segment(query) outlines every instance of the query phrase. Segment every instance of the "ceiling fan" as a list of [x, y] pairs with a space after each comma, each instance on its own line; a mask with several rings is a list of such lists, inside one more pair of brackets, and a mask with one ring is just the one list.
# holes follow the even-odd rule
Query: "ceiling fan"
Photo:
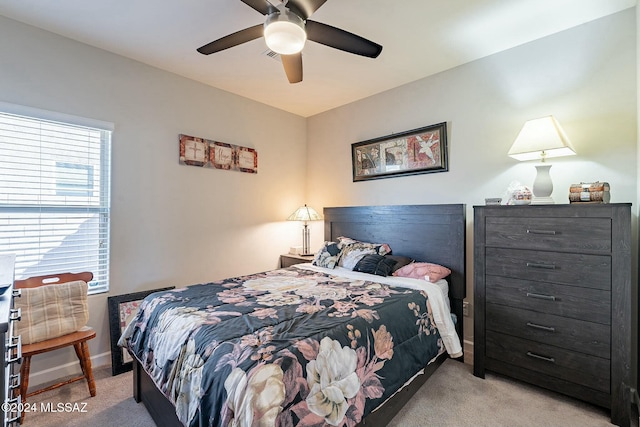
[[297, 83], [302, 81], [302, 56], [301, 52], [307, 39], [337, 49], [366, 57], [375, 58], [381, 53], [383, 46], [341, 29], [307, 19], [328, 0], [289, 0], [276, 6], [266, 0], [239, 0], [267, 17], [265, 22], [239, 31], [211, 42], [197, 49], [199, 53], [207, 55], [227, 49], [264, 36], [267, 46], [273, 51], [280, 54], [286, 75], [290, 83]]

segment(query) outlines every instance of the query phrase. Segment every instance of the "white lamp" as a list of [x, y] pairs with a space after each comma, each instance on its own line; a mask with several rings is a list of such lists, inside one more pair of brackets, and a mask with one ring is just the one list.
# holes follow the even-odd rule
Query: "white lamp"
[[273, 13], [268, 16], [264, 24], [264, 35], [267, 46], [273, 51], [282, 55], [288, 55], [300, 53], [304, 47], [307, 38], [304, 21], [294, 13], [290, 12], [281, 4], [278, 8], [278, 12]]
[[552, 165], [545, 163], [546, 158], [572, 155], [576, 154], [568, 138], [559, 124], [553, 116], [548, 116], [541, 118], [527, 121], [524, 125], [508, 153], [509, 156], [520, 161], [534, 160], [541, 159], [542, 164], [536, 166], [537, 174], [533, 186], [533, 204], [553, 204], [554, 202], [551, 196], [553, 189], [553, 185], [549, 171]]
[[312, 255], [309, 253], [310, 241], [309, 231], [307, 222], [310, 221], [321, 220], [322, 218], [314, 209], [309, 207], [305, 204], [304, 206], [300, 207], [292, 214], [286, 220], [295, 221], [304, 221], [303, 230], [303, 253], [300, 255]]

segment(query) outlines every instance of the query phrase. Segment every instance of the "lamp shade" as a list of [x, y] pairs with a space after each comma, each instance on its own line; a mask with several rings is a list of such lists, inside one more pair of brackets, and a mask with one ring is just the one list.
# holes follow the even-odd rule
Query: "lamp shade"
[[323, 219], [314, 209], [309, 207], [305, 204], [304, 206], [300, 207], [286, 219], [292, 221], [304, 221], [303, 230], [303, 238], [302, 255], [312, 255], [309, 250], [310, 245], [310, 241], [309, 228], [307, 222], [312, 221]]
[[293, 221], [310, 221], [321, 220], [322, 218], [314, 209], [309, 207], [305, 204], [304, 206], [300, 207], [286, 219], [288, 220]]
[[274, 13], [268, 16], [264, 25], [264, 35], [267, 46], [273, 51], [282, 55], [287, 55], [296, 54], [302, 51], [307, 39], [307, 35], [305, 30], [304, 21], [297, 15], [288, 11], [283, 7], [279, 7], [279, 13]]
[[553, 116], [548, 116], [541, 118], [527, 121], [524, 125], [510, 149], [507, 155], [520, 161], [535, 160], [561, 156], [576, 155], [575, 151], [568, 138], [558, 122]]

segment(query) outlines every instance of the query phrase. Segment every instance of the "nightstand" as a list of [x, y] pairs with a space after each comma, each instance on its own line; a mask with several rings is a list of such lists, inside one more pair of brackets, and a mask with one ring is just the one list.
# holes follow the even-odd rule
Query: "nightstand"
[[284, 268], [289, 267], [296, 264], [303, 263], [309, 263], [313, 261], [315, 255], [300, 255], [288, 254], [284, 254], [280, 256], [280, 268]]

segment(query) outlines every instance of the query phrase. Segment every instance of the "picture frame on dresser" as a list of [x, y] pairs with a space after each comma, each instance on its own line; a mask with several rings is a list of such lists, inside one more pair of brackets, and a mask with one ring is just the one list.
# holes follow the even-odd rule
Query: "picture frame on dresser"
[[118, 346], [117, 344], [124, 329], [131, 319], [137, 314], [140, 304], [145, 297], [153, 293], [176, 288], [173, 286], [162, 288], [108, 297], [108, 309], [110, 333], [111, 354], [112, 368], [112, 377], [133, 369], [133, 365], [132, 360], [126, 350]]
[[590, 205], [474, 206], [474, 376], [484, 378], [486, 371], [492, 371], [610, 409], [612, 423], [625, 427], [631, 425], [630, 400], [633, 383], [630, 375], [631, 353], [631, 205], [627, 203]]

